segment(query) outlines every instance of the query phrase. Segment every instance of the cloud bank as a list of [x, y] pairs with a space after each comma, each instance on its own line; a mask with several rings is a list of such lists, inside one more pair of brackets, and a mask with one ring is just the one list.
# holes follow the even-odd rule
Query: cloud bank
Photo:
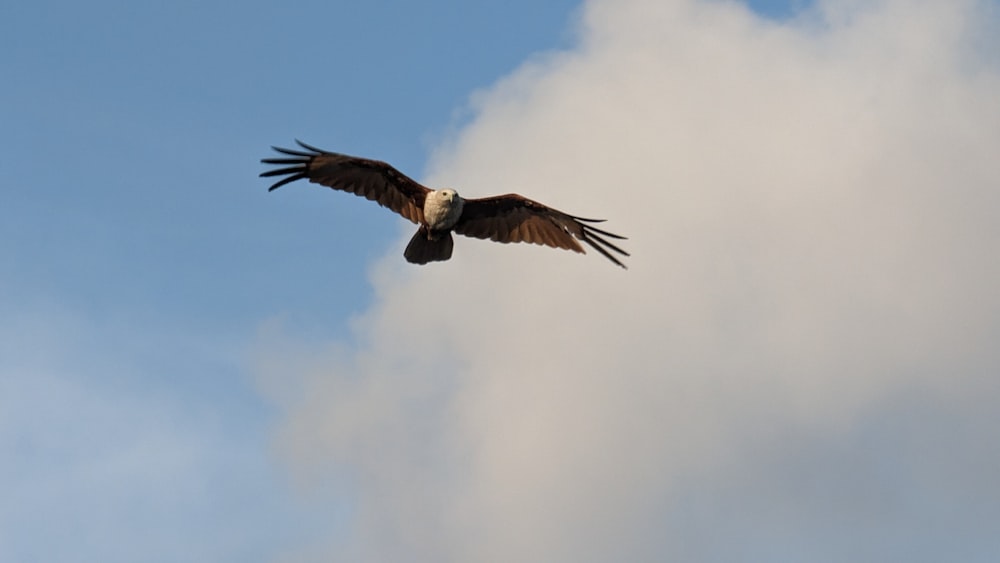
[[427, 182], [473, 197], [516, 191], [575, 214], [609, 218], [608, 229], [630, 236], [630, 271], [623, 272], [596, 256], [459, 239], [452, 262], [423, 268], [407, 266], [399, 255], [407, 237], [372, 272], [376, 303], [355, 322], [355, 341], [310, 345], [274, 327], [263, 329], [258, 363], [262, 387], [286, 410], [275, 440], [307, 491], [331, 490], [351, 504], [350, 527], [288, 559], [307, 560], [311, 554], [363, 561], [776, 561], [993, 560], [1000, 552], [1000, 445], [999, 393], [1000, 249], [1000, 78], [996, 57], [996, 4], [967, 1], [822, 2], [786, 22], [763, 20], [738, 3], [687, 0], [593, 0], [581, 10], [577, 47], [540, 56], [472, 99], [475, 117], [435, 154]]

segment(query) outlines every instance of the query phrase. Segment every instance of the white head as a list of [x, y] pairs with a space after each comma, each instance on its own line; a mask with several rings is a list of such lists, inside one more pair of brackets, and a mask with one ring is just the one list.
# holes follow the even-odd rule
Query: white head
[[442, 189], [431, 192], [426, 198], [424, 208], [425, 221], [434, 229], [443, 230], [449, 228], [455, 224], [460, 216], [463, 208], [463, 201], [456, 191], [451, 189]]

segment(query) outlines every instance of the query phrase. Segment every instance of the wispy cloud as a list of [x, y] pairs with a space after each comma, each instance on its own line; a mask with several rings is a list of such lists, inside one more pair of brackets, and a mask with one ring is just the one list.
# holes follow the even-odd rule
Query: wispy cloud
[[[0, 561], [174, 561], [194, 558], [260, 560], [314, 536], [313, 526], [287, 522], [293, 514], [308, 522], [327, 522], [336, 518], [341, 506], [328, 508], [290, 495], [281, 472], [275, 471], [259, 424], [245, 414], [262, 408], [224, 372], [226, 343], [189, 329], [180, 334], [156, 323], [121, 323], [79, 314], [58, 304], [6, 302], [0, 328], [0, 491]], [[211, 348], [211, 361], [203, 357], [204, 348]]]
[[278, 441], [306, 482], [350, 483], [358, 503], [353, 538], [332, 548], [363, 560], [552, 561], [665, 560], [938, 560], [961, 552], [963, 560], [988, 560], [1000, 547], [988, 523], [1000, 520], [998, 382], [1000, 202], [996, 156], [1000, 151], [1000, 74], [982, 44], [997, 23], [983, 2], [821, 2], [811, 11], [780, 23], [760, 19], [739, 5], [719, 2], [621, 0], [586, 4], [577, 48], [537, 58], [473, 99], [476, 117], [434, 158], [429, 184], [453, 186], [466, 197], [517, 191], [578, 215], [606, 217], [610, 229], [630, 236], [631, 269], [625, 273], [592, 256], [459, 239], [452, 262], [425, 268], [408, 267], [395, 252], [373, 270], [377, 302], [356, 324], [357, 341], [314, 351], [261, 350], [265, 385], [286, 381], [300, 392], [281, 398], [287, 410]]

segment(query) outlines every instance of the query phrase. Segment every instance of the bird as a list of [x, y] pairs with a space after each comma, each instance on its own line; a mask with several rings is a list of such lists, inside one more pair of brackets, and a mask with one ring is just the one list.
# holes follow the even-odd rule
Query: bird
[[278, 167], [261, 172], [259, 177], [278, 178], [269, 188], [269, 192], [300, 179], [367, 198], [420, 226], [403, 253], [408, 262], [421, 265], [450, 259], [453, 252], [453, 233], [504, 243], [526, 242], [584, 253], [583, 242], [619, 267], [627, 269], [622, 259], [631, 255], [607, 239], [628, 240], [622, 236], [596, 228], [593, 224], [605, 221], [574, 216], [514, 193], [482, 198], [462, 198], [453, 188], [431, 189], [410, 178], [386, 162], [326, 151], [297, 140], [300, 149], [270, 147], [283, 156], [261, 159], [261, 163]]

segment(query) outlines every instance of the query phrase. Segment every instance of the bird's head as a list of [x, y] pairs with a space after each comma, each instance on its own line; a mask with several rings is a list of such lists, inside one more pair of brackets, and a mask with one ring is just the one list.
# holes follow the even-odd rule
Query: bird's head
[[452, 202], [457, 199], [458, 195], [456, 191], [450, 188], [440, 189], [439, 192], [440, 198], [447, 201]]

